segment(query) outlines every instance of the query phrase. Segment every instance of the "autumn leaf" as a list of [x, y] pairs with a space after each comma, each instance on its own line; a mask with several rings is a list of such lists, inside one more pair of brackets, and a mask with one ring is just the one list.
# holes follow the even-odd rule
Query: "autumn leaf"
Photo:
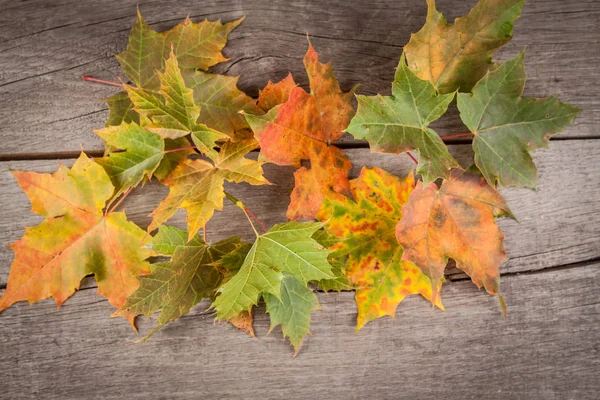
[[310, 333], [311, 314], [320, 308], [317, 296], [300, 280], [292, 275], [284, 274], [281, 284], [281, 292], [279, 297], [268, 293], [264, 293], [264, 298], [267, 312], [270, 316], [270, 332], [277, 326], [281, 325], [284, 337], [287, 337], [295, 350], [295, 356], [299, 351], [304, 337]]
[[[164, 151], [162, 159], [155, 171], [153, 175], [160, 181], [162, 181], [184, 160], [188, 158], [191, 154], [196, 154], [187, 138], [183, 137], [176, 139], [164, 139]], [[200, 147], [197, 144], [196, 147]]]
[[269, 81], [263, 90], [259, 90], [259, 94], [257, 104], [260, 108], [266, 112], [278, 105], [286, 102], [291, 92], [297, 86], [290, 72], [286, 78], [276, 83]]
[[525, 99], [521, 97], [525, 84], [524, 51], [517, 56], [489, 73], [474, 86], [472, 94], [460, 93], [458, 97], [458, 107], [462, 120], [474, 135], [473, 144], [476, 164], [490, 185], [495, 186], [497, 181], [504, 186], [517, 186], [535, 188], [537, 183], [537, 170], [529, 151], [542, 147], [547, 147], [550, 136], [566, 128], [581, 109], [559, 101], [554, 97], [546, 99]]
[[[354, 90], [347, 93], [342, 92], [336, 80], [330, 63], [324, 64], [320, 63], [316, 52], [310, 44], [304, 62], [310, 81], [311, 95], [299, 87], [292, 89], [286, 102], [273, 108], [266, 115], [245, 115], [261, 147], [260, 159], [280, 165], [300, 168], [295, 173], [295, 184], [287, 214], [288, 220], [313, 219], [326, 193], [331, 190], [347, 194], [348, 188], [347, 174], [351, 167], [350, 161], [341, 150], [330, 144], [341, 136], [354, 112], [351, 102]], [[310, 169], [300, 166], [303, 160], [310, 160]]]
[[137, 87], [148, 89], [156, 89], [161, 84], [155, 72], [164, 70], [164, 61], [169, 55], [171, 48], [180, 62], [181, 68], [187, 70], [206, 70], [210, 67], [227, 60], [220, 51], [226, 46], [228, 34], [241, 23], [244, 18], [223, 24], [219, 21], [203, 21], [199, 23], [193, 23], [188, 16], [184, 21], [168, 31], [158, 33], [151, 29], [144, 20], [138, 9], [138, 20], [132, 28], [126, 50], [116, 56], [127, 76]]
[[444, 181], [439, 189], [434, 183], [424, 187], [423, 182], [418, 182], [407, 204], [402, 208], [403, 219], [397, 224], [396, 234], [398, 241], [405, 249], [402, 259], [415, 263], [431, 280], [433, 287], [432, 301], [437, 301], [441, 281], [449, 258], [454, 259], [458, 268], [467, 273], [478, 287], [484, 286], [488, 293], [494, 295], [499, 293], [499, 266], [507, 260], [503, 244], [504, 237], [493, 219], [497, 217], [512, 215], [502, 196], [480, 176], [459, 170], [453, 170], [449, 179]]
[[[71, 169], [61, 165], [54, 174], [43, 174], [32, 172], [13, 171], [15, 178], [31, 200], [32, 210], [46, 218], [39, 226], [27, 229], [24, 237], [10, 245], [15, 254], [6, 290], [0, 300], [0, 312], [19, 300], [32, 303], [52, 297], [59, 306], [78, 289], [81, 279], [90, 274], [95, 275], [99, 293], [107, 298], [112, 305], [118, 308], [125, 304], [126, 298], [138, 288], [137, 276], [149, 272], [149, 264], [144, 260], [150, 255], [150, 251], [142, 248], [146, 243], [145, 232], [127, 220], [123, 212], [111, 212], [105, 215], [102, 211], [108, 199], [113, 196], [114, 188], [105, 170], [82, 153]], [[126, 314], [127, 319], [133, 324], [133, 315]]]
[[329, 252], [315, 241], [311, 236], [324, 224], [311, 222], [301, 223], [290, 222], [276, 225], [267, 232], [257, 237], [256, 241], [248, 253], [239, 271], [226, 283], [218, 289], [219, 295], [213, 303], [211, 307], [216, 310], [218, 319], [225, 320], [248, 310], [257, 303], [261, 295], [270, 294], [282, 301], [282, 282], [285, 273], [297, 278], [305, 288], [309, 281], [335, 278], [327, 259]]
[[478, 80], [483, 77], [492, 64], [491, 59], [493, 53], [512, 38], [514, 22], [519, 16], [525, 0], [480, 0], [468, 15], [456, 19], [454, 25], [449, 25], [442, 14], [436, 9], [435, 0], [427, 0], [428, 10], [426, 22], [422, 29], [412, 36], [409, 42], [404, 48], [409, 67], [420, 78], [431, 82], [439, 93], [450, 93], [457, 90], [469, 91]]
[[253, 311], [243, 311], [239, 314], [229, 319], [228, 322], [241, 331], [254, 338], [256, 337], [253, 325]]
[[139, 115], [133, 110], [133, 104], [129, 98], [128, 94], [123, 91], [117, 93], [114, 95], [104, 99], [109, 107], [109, 115], [105, 125], [106, 127], [119, 125], [124, 122], [131, 123], [131, 122], [140, 123]]
[[188, 236], [186, 232], [173, 227], [162, 226], [152, 242], [153, 247], [165, 254], [171, 255], [171, 261], [151, 264], [151, 274], [139, 277], [140, 287], [128, 297], [126, 304], [121, 308], [120, 313], [151, 316], [157, 309], [161, 311], [157, 321], [158, 325], [143, 339], [146, 340], [166, 324], [179, 318], [189, 312], [191, 308], [206, 298], [212, 299], [223, 279], [223, 274], [215, 264], [218, 259], [244, 245], [240, 240], [239, 236], [226, 239], [212, 245], [208, 245], [197, 235], [188, 241]]
[[354, 290], [355, 286], [349, 282], [345, 269], [345, 257], [337, 253], [334, 248], [337, 243], [341, 240], [329, 234], [324, 228], [315, 232], [312, 237], [316, 241], [322, 246], [331, 250], [332, 250], [328, 258], [328, 261], [332, 268], [332, 274], [336, 277], [334, 278], [310, 282], [325, 292], [335, 291], [338, 292], [345, 290]]
[[189, 240], [210, 220], [215, 210], [221, 210], [223, 206], [225, 180], [238, 183], [245, 182], [255, 185], [260, 185], [270, 183], [264, 178], [261, 162], [248, 159], [244, 156], [258, 145], [252, 137], [234, 142], [227, 142], [223, 144], [213, 162], [197, 159], [187, 159], [178, 165], [168, 177], [163, 180], [164, 184], [170, 187], [170, 193], [151, 214], [153, 218], [147, 230], [152, 231], [170, 219], [179, 208], [186, 209]]
[[193, 90], [194, 98], [195, 103], [200, 106], [200, 111], [199, 122], [207, 125], [208, 127], [224, 133], [233, 137], [235, 132], [250, 127], [241, 113], [241, 111], [254, 114], [262, 112], [256, 104], [256, 100], [251, 98], [237, 88], [237, 84], [239, 77], [234, 77], [223, 75], [210, 74], [199, 71], [194, 72], [185, 72], [183, 75], [187, 86]]
[[[333, 193], [324, 200], [322, 207], [317, 215], [317, 220], [326, 221], [325, 230], [340, 241], [330, 247], [334, 255], [345, 258], [345, 271], [350, 282], [356, 286], [355, 297], [358, 309], [357, 330], [374, 319], [387, 315], [394, 317], [398, 305], [409, 294], [420, 294], [427, 299], [431, 299], [431, 281], [411, 262], [402, 260], [403, 248], [398, 243], [395, 236], [396, 226], [402, 218], [402, 206], [407, 202], [414, 185], [414, 178], [412, 173], [402, 180], [380, 169], [363, 167], [359, 178], [349, 181], [354, 200], [339, 194]], [[440, 309], [444, 309], [439, 299], [435, 303]]]
[[429, 125], [443, 115], [454, 97], [454, 93], [438, 95], [430, 83], [419, 78], [407, 67], [403, 53], [398, 66], [392, 86], [392, 96], [369, 96], [357, 95], [358, 105], [357, 113], [346, 130], [356, 138], [368, 140], [372, 151], [397, 154], [415, 149], [419, 152], [419, 162], [417, 168], [417, 173], [421, 174], [425, 183], [430, 183], [440, 177], [445, 178], [449, 176], [450, 169], [459, 166], [451, 155], [440, 137]]
[[104, 156], [95, 161], [104, 168], [116, 189], [114, 197], [118, 196], [128, 189], [136, 186], [142, 182], [150, 179], [159, 166], [163, 157], [165, 144], [163, 139], [158, 135], [142, 128], [135, 123], [124, 122], [117, 126], [110, 126], [94, 132], [104, 140], [109, 151]]

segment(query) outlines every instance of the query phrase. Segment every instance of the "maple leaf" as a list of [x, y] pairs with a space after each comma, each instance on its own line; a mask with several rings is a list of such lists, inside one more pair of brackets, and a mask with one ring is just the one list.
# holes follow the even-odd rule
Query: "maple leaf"
[[[347, 93], [342, 92], [336, 80], [330, 63], [324, 64], [320, 63], [316, 52], [311, 44], [304, 58], [304, 64], [310, 80], [311, 95], [298, 86], [292, 89], [286, 102], [274, 107], [266, 115], [256, 115], [246, 114], [246, 118], [261, 146], [260, 159], [280, 165], [293, 166], [299, 168], [295, 173], [295, 184], [287, 214], [288, 219], [297, 220], [304, 218], [313, 219], [325, 194], [331, 190], [344, 193], [348, 192], [348, 183], [347, 174], [351, 167], [350, 161], [341, 150], [330, 144], [342, 135], [354, 112], [351, 102], [354, 89]], [[300, 166], [303, 160], [310, 160], [310, 169]]]
[[302, 281], [295, 277], [285, 273], [281, 283], [281, 292], [279, 297], [265, 292], [264, 297], [267, 313], [269, 313], [271, 322], [269, 332], [273, 330], [276, 326], [281, 325], [284, 337], [287, 337], [295, 350], [294, 356], [298, 354], [301, 345], [305, 336], [310, 333], [311, 314], [320, 308], [317, 296]]
[[[187, 138], [182, 137], [175, 139], [164, 139], [164, 151], [162, 159], [158, 166], [154, 172], [153, 176], [157, 178], [159, 181], [163, 181], [177, 166], [191, 155], [195, 154], [194, 150], [190, 147], [190, 143]], [[193, 140], [197, 148], [202, 148], [197, 144]]]
[[126, 75], [137, 87], [149, 89], [158, 88], [160, 84], [155, 72], [164, 70], [164, 61], [168, 56], [171, 49], [180, 61], [181, 68], [187, 70], [206, 70], [210, 67], [227, 60], [220, 51], [226, 46], [228, 34], [242, 22], [244, 18], [223, 24], [219, 21], [203, 21], [199, 23], [193, 23], [189, 17], [173, 28], [164, 32], [157, 32], [151, 29], [144, 20], [138, 9], [138, 19], [131, 31], [126, 50], [116, 56], [119, 61]]
[[216, 155], [215, 147], [217, 141], [229, 140], [228, 136], [197, 122], [200, 115], [200, 107], [195, 104], [192, 88], [187, 87], [178, 64], [177, 59], [172, 52], [170, 57], [165, 64], [165, 71], [157, 73], [161, 84], [159, 92], [140, 89], [125, 84], [125, 88], [134, 106], [134, 110], [142, 116], [146, 122], [143, 128], [160, 135], [164, 138], [176, 139], [191, 134], [194, 141], [199, 150], [211, 157]]
[[428, 8], [426, 23], [420, 31], [413, 35], [404, 49], [410, 67], [420, 78], [431, 82], [439, 93], [450, 93], [456, 90], [469, 91], [491, 66], [491, 57], [494, 52], [512, 38], [514, 22], [519, 16], [525, 1], [521, 0], [480, 0], [468, 15], [456, 19], [454, 25], [449, 25], [442, 14], [436, 10], [435, 0], [427, 0]]
[[183, 74], [187, 86], [193, 90], [194, 98], [195, 103], [201, 107], [200, 110], [199, 122], [206, 124], [208, 127], [224, 133], [232, 137], [235, 132], [250, 127], [241, 113], [241, 111], [254, 114], [262, 112], [256, 104], [256, 100], [251, 98], [237, 88], [237, 84], [239, 77], [235, 77], [205, 73], [200, 71], [194, 72], [187, 72]]
[[286, 102], [292, 90], [297, 86], [290, 72], [287, 77], [276, 83], [269, 81], [263, 90], [259, 90], [259, 94], [257, 104], [262, 110], [267, 111], [278, 105]]
[[140, 123], [139, 115], [133, 110], [133, 104], [129, 98], [127, 92], [123, 91], [117, 93], [114, 95], [104, 99], [109, 107], [109, 114], [105, 127], [119, 125], [124, 122], [131, 123], [131, 122]]
[[368, 140], [372, 151], [396, 154], [414, 149], [419, 152], [419, 162], [417, 168], [417, 173], [421, 174], [425, 182], [429, 183], [440, 177], [448, 177], [450, 169], [459, 165], [449, 153], [447, 148], [437, 133], [427, 126], [443, 115], [454, 97], [454, 93], [438, 95], [430, 83], [419, 78], [407, 67], [403, 53], [398, 66], [392, 86], [392, 96], [371, 96], [357, 95], [358, 109], [346, 131], [352, 134], [355, 138]]
[[[0, 311], [19, 301], [28, 300], [31, 304], [52, 296], [59, 307], [79, 286], [81, 279], [90, 274], [95, 275], [99, 293], [107, 298], [112, 305], [118, 308], [125, 304], [126, 297], [138, 288], [137, 276], [149, 272], [149, 265], [145, 260], [151, 253], [141, 247], [146, 244], [145, 232], [127, 220], [123, 212], [111, 212], [105, 215], [102, 211], [108, 199], [112, 197], [114, 188], [105, 170], [82, 153], [71, 169], [61, 165], [54, 174], [13, 171], [14, 176], [31, 201], [34, 212], [47, 218], [39, 225], [28, 229], [22, 239], [10, 245], [15, 254], [6, 290], [0, 300]], [[124, 314], [132, 324], [134, 316]]]
[[474, 135], [473, 144], [476, 164], [490, 185], [495, 186], [497, 180], [502, 186], [518, 186], [535, 188], [537, 181], [537, 170], [529, 151], [541, 147], [547, 147], [550, 136], [562, 130], [569, 125], [581, 110], [568, 104], [559, 102], [557, 98], [539, 99], [525, 99], [521, 97], [526, 79], [524, 67], [524, 51], [516, 57], [504, 63], [496, 69], [487, 73], [485, 77], [476, 84], [471, 94], [458, 94], [458, 103], [461, 119]]
[[165, 146], [164, 140], [158, 135], [142, 128], [135, 123], [124, 122], [120, 125], [107, 127], [94, 132], [103, 139], [108, 149], [104, 157], [97, 159], [96, 162], [104, 168], [116, 189], [114, 197], [118, 196], [131, 187], [135, 187], [143, 181], [150, 179], [161, 163], [164, 154]]
[[169, 194], [151, 214], [153, 218], [147, 230], [152, 231], [172, 217], [175, 212], [180, 208], [186, 209], [189, 240], [210, 220], [215, 210], [221, 210], [223, 206], [224, 190], [223, 185], [225, 180], [238, 183], [245, 182], [255, 185], [270, 184], [263, 176], [262, 162], [248, 159], [244, 156], [258, 145], [253, 138], [248, 138], [233, 142], [225, 142], [212, 163], [204, 160], [194, 159], [186, 159], [176, 167], [170, 175], [162, 181], [171, 188]]
[[437, 301], [439, 287], [448, 258], [454, 259], [458, 268], [467, 273], [478, 287], [484, 286], [487, 292], [494, 295], [499, 293], [499, 267], [507, 259], [503, 244], [504, 236], [495, 223], [495, 217], [513, 216], [502, 196], [479, 175], [459, 170], [453, 170], [449, 179], [444, 181], [439, 189], [434, 183], [424, 187], [423, 182], [418, 182], [407, 204], [402, 208], [403, 219], [397, 224], [396, 234], [398, 241], [405, 249], [402, 259], [412, 261], [431, 279], [433, 289], [432, 300]]
[[212, 245], [208, 245], [197, 235], [188, 241], [188, 236], [186, 232], [173, 227], [161, 226], [152, 243], [154, 248], [172, 257], [169, 262], [156, 263], [151, 265], [151, 274], [139, 278], [140, 284], [139, 288], [129, 296], [126, 303], [119, 312], [127, 314], [150, 316], [158, 310], [162, 310], [157, 320], [158, 325], [143, 339], [146, 340], [166, 324], [186, 314], [204, 298], [214, 298], [216, 291], [223, 279], [223, 274], [215, 264], [220, 258], [244, 245], [238, 236], [226, 239]]
[[[358, 178], [349, 182], [354, 200], [339, 194], [332, 193], [325, 200], [321, 209], [317, 215], [317, 220], [326, 221], [325, 230], [340, 240], [329, 248], [338, 257], [345, 257], [345, 271], [350, 282], [356, 286], [355, 298], [358, 310], [357, 331], [370, 321], [386, 315], [394, 317], [398, 305], [409, 294], [420, 294], [431, 301], [431, 281], [411, 262], [402, 260], [403, 249], [396, 240], [396, 226], [402, 218], [402, 207], [407, 201], [414, 186], [414, 178], [412, 173], [402, 180], [380, 169], [363, 167]], [[439, 299], [435, 303], [440, 309], [444, 309]]]
[[312, 236], [324, 224], [311, 222], [299, 223], [295, 221], [276, 225], [267, 232], [259, 236], [245, 258], [243, 264], [237, 273], [226, 283], [218, 289], [219, 295], [210, 307], [216, 310], [218, 319], [228, 319], [256, 305], [261, 295], [270, 294], [282, 301], [282, 282], [285, 273], [297, 278], [305, 288], [309, 281], [327, 279], [331, 279], [335, 277], [327, 260], [329, 252], [315, 241]]
[[250, 311], [243, 311], [239, 314], [229, 319], [228, 322], [241, 331], [254, 338], [256, 337], [253, 325], [253, 314], [252, 310]]

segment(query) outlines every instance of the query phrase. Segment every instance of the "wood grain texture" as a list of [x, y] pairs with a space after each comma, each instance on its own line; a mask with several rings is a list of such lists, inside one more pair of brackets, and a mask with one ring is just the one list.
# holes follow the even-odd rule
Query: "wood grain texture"
[[[131, 344], [136, 337], [125, 320], [108, 318], [113, 308], [92, 289], [80, 291], [59, 310], [49, 301], [31, 306], [20, 304], [0, 314], [0, 341], [1, 397], [9, 399], [143, 399], [147, 398], [308, 399], [410, 399], [427, 397], [450, 399], [596, 399], [600, 386], [597, 374], [600, 367], [598, 314], [600, 310], [597, 294], [600, 289], [600, 263], [574, 268], [506, 277], [503, 283], [509, 309], [508, 318], [502, 317], [495, 299], [479, 291], [468, 281], [445, 284], [442, 294], [448, 312], [435, 311], [422, 297], [410, 296], [400, 305], [396, 319], [383, 318], [369, 324], [358, 333], [353, 333], [356, 314], [352, 293], [318, 295], [324, 311], [315, 313], [312, 328], [313, 335], [307, 338], [298, 357], [292, 360], [292, 350], [282, 339], [278, 327], [267, 337], [268, 318], [260, 308], [255, 315], [258, 339], [253, 339], [228, 325], [214, 325], [212, 315], [203, 314], [206, 305], [201, 304], [185, 317], [169, 325], [144, 344]], [[142, 334], [152, 328], [150, 320], [141, 319]]]
[[[241, 76], [240, 87], [252, 96], [271, 79], [282, 79], [290, 70], [299, 83], [306, 87], [307, 79], [302, 65], [307, 33], [324, 60], [333, 60], [335, 70], [343, 88], [347, 89], [360, 82], [359, 94], [389, 93], [394, 71], [404, 44], [424, 23], [426, 8], [424, 0], [411, 0], [400, 3], [394, 0], [358, 1], [262, 1], [258, 0], [160, 1], [115, 0], [66, 2], [36, 0], [24, 2], [3, 1], [0, 24], [0, 135], [3, 139], [0, 156], [13, 158], [23, 154], [68, 151], [102, 149], [102, 143], [91, 131], [102, 127], [107, 114], [106, 106], [100, 99], [115, 92], [115, 88], [80, 81], [83, 73], [114, 81], [122, 74], [114, 55], [124, 49], [137, 4], [152, 27], [159, 30], [168, 29], [188, 15], [197, 20], [204, 18], [230, 20], [246, 15], [247, 19], [232, 35], [225, 52], [231, 61], [216, 68], [218, 72]], [[596, 84], [600, 77], [600, 2], [593, 0], [529, 0], [516, 24], [515, 39], [497, 54], [499, 60], [508, 59], [527, 46], [526, 65], [529, 78], [526, 96], [543, 97], [558, 94], [562, 100], [570, 102], [586, 110], [560, 137], [599, 137], [600, 105]], [[475, 0], [438, 0], [438, 7], [450, 20], [469, 11]], [[464, 128], [455, 111], [435, 125], [441, 134], [462, 132]]]
[[[594, 259], [600, 256], [600, 167], [597, 161], [600, 153], [600, 141], [596, 140], [552, 141], [549, 149], [536, 151], [535, 156], [539, 170], [539, 191], [523, 189], [504, 189], [503, 193], [519, 222], [509, 219], [499, 220], [499, 225], [506, 236], [505, 245], [511, 260], [502, 267], [502, 273], [529, 271]], [[31, 212], [28, 199], [18, 186], [8, 168], [53, 172], [60, 163], [56, 160], [40, 161], [0, 162], [0, 220], [2, 224], [0, 235], [0, 284], [6, 283], [13, 252], [5, 245], [20, 238], [24, 232], [24, 226], [35, 226], [43, 219]], [[227, 190], [240, 199], [269, 226], [285, 221], [285, 213], [293, 183], [293, 169], [266, 165], [266, 177], [276, 185], [255, 187], [245, 184], [228, 186]], [[136, 189], [125, 201], [122, 206], [131, 220], [144, 228], [150, 223], [148, 215], [167, 193], [167, 188], [157, 184], [149, 184], [145, 187]], [[348, 149], [347, 153], [354, 165], [351, 175], [357, 177], [362, 165], [378, 166], [398, 175], [405, 175], [414, 167], [408, 157], [370, 153], [367, 149]], [[223, 212], [217, 212], [208, 225], [209, 239], [214, 241], [231, 235], [244, 234], [250, 240], [253, 234], [242, 213], [234, 206], [226, 202]], [[453, 145], [450, 150], [464, 166], [468, 166], [471, 159], [470, 145]], [[169, 224], [185, 228], [185, 214], [179, 211]], [[449, 274], [455, 274], [457, 270], [448, 270]]]

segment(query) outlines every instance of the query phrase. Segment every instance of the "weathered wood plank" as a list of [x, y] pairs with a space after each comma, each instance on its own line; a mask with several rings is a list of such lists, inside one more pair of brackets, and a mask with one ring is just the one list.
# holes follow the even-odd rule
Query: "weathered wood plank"
[[[359, 93], [389, 93], [394, 69], [411, 32], [416, 32], [424, 22], [426, 7], [423, 0], [412, 0], [399, 4], [393, 0], [361, 1], [272, 1], [268, 3], [256, 0], [242, 2], [238, 0], [191, 2], [169, 0], [158, 3], [147, 1], [107, 1], [51, 2], [39, 0], [18, 3], [6, 1], [0, 20], [0, 133], [3, 140], [0, 155], [80, 150], [80, 144], [86, 149], [102, 149], [101, 141], [91, 132], [104, 124], [106, 107], [101, 98], [114, 93], [115, 88], [81, 82], [80, 75], [86, 73], [113, 80], [120, 74], [118, 64], [112, 55], [125, 48], [128, 31], [135, 19], [135, 10], [137, 3], [150, 24], [157, 29], [168, 29], [188, 14], [197, 19], [204, 18], [230, 20], [247, 14], [244, 24], [232, 33], [226, 53], [233, 60], [215, 70], [241, 76], [240, 87], [253, 96], [270, 79], [280, 79], [291, 70], [302, 85], [308, 84], [302, 64], [307, 32], [325, 61], [332, 58], [339, 81], [346, 90], [357, 83], [361, 84]], [[559, 94], [562, 100], [572, 102], [586, 110], [561, 137], [599, 137], [600, 101], [595, 89], [600, 73], [600, 3], [593, 0], [530, 0], [516, 26], [514, 41], [499, 53], [499, 59], [507, 59], [527, 45], [527, 69], [529, 77], [526, 95], [538, 97]], [[467, 12], [475, 0], [439, 0], [438, 6], [450, 20]], [[460, 132], [464, 129], [455, 113], [437, 125], [441, 134]]]
[[[551, 143], [550, 149], [536, 152], [536, 158], [539, 169], [539, 191], [519, 189], [504, 189], [503, 193], [521, 223], [506, 219], [498, 221], [506, 236], [506, 249], [511, 260], [501, 268], [504, 273], [533, 270], [594, 259], [600, 256], [600, 165], [597, 154], [600, 154], [600, 140], [579, 140], [575, 141], [556, 141]], [[54, 171], [60, 162], [45, 161], [0, 162], [0, 215], [0, 284], [6, 283], [13, 252], [5, 245], [23, 236], [24, 227], [38, 224], [42, 218], [31, 213], [28, 199], [18, 186], [8, 169], [25, 169], [43, 172]], [[266, 165], [266, 177], [276, 185], [265, 187], [254, 187], [247, 185], [230, 185], [228, 190], [242, 200], [269, 226], [285, 221], [285, 213], [293, 183], [293, 169]], [[150, 184], [144, 188], [137, 189], [124, 201], [124, 208], [131, 220], [144, 227], [151, 221], [147, 216], [166, 194], [168, 189], [157, 184]], [[208, 225], [209, 239], [215, 240], [236, 234], [244, 234], [250, 239], [253, 235], [241, 212], [227, 202], [223, 212], [218, 212]], [[413, 166], [408, 157], [368, 153], [367, 149], [349, 149], [348, 153], [355, 166], [351, 174], [357, 176], [361, 165], [378, 166], [400, 175], [406, 175]], [[469, 165], [470, 145], [453, 145], [450, 149], [464, 166]], [[180, 211], [169, 224], [185, 228], [185, 214]]]
[[[478, 291], [469, 281], [445, 284], [442, 294], [448, 312], [435, 311], [422, 297], [410, 296], [400, 305], [397, 319], [384, 318], [371, 323], [357, 334], [353, 333], [356, 314], [352, 293], [318, 295], [325, 312], [315, 312], [312, 330], [297, 358], [291, 359], [292, 351], [282, 339], [279, 328], [267, 336], [268, 318], [261, 309], [255, 315], [258, 341], [226, 325], [215, 326], [210, 315], [203, 314], [204, 306], [196, 307], [189, 315], [159, 331], [148, 343], [137, 345], [131, 343], [135, 337], [125, 320], [108, 318], [113, 308], [92, 289], [79, 292], [58, 311], [50, 300], [31, 306], [19, 304], [0, 315], [0, 393], [3, 398], [85, 399], [150, 398], [338, 399], [343, 398], [410, 399], [434, 396], [449, 399], [479, 398], [494, 399], [595, 399], [600, 389], [598, 343], [600, 328], [597, 319], [600, 309], [596, 294], [600, 288], [600, 264], [507, 277], [503, 282], [510, 315], [505, 320], [499, 312], [496, 299]], [[145, 319], [141, 323], [142, 334], [151, 328], [151, 322]]]

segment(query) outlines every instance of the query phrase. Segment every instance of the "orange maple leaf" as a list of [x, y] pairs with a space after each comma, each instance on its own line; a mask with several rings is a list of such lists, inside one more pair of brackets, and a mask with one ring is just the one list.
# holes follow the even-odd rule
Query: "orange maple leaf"
[[454, 259], [458, 267], [468, 274], [478, 287], [484, 286], [488, 293], [494, 295], [499, 293], [499, 266], [507, 260], [503, 243], [504, 236], [494, 221], [495, 217], [513, 216], [505, 201], [496, 189], [488, 185], [484, 177], [455, 169], [448, 180], [444, 180], [439, 190], [434, 182], [426, 187], [419, 181], [402, 211], [403, 217], [396, 227], [396, 235], [399, 242], [405, 249], [403, 259], [413, 261], [431, 280], [433, 289], [432, 302], [436, 299], [439, 291], [438, 284], [443, 278], [443, 274], [449, 258]]
[[[310, 80], [311, 94], [298, 87], [292, 88], [287, 99], [284, 103], [274, 107], [266, 115], [256, 115], [246, 114], [246, 118], [261, 146], [260, 158], [279, 165], [299, 167], [295, 174], [295, 187], [291, 195], [291, 200], [287, 213], [288, 220], [298, 220], [304, 218], [313, 219], [317, 212], [325, 195], [331, 190], [342, 193], [349, 193], [347, 174], [351, 168], [351, 162], [341, 150], [331, 144], [343, 135], [343, 131], [347, 126], [354, 113], [351, 102], [354, 90], [346, 93], [342, 92], [335, 77], [330, 63], [323, 64], [318, 61], [318, 56], [311, 44], [303, 61]], [[303, 160], [310, 160], [310, 169], [301, 165]], [[288, 90], [291, 85], [289, 81], [284, 84]]]
[[[102, 211], [107, 201], [115, 193], [109, 177], [102, 167], [82, 153], [71, 169], [63, 165], [53, 174], [13, 171], [14, 176], [31, 201], [33, 212], [47, 217], [39, 226], [27, 228], [24, 237], [10, 245], [16, 255], [12, 264], [6, 290], [0, 300], [0, 312], [16, 302], [28, 300], [31, 304], [52, 296], [59, 306], [79, 288], [80, 281], [87, 275], [94, 274], [98, 285], [98, 292], [107, 298], [112, 305], [118, 308], [124, 305], [128, 296], [139, 287], [137, 276], [149, 273], [149, 264], [144, 260], [150, 255], [150, 251], [142, 248], [149, 238], [145, 239], [145, 231], [128, 221], [123, 212], [113, 212], [106, 214]], [[133, 326], [134, 315], [125, 315]]]

